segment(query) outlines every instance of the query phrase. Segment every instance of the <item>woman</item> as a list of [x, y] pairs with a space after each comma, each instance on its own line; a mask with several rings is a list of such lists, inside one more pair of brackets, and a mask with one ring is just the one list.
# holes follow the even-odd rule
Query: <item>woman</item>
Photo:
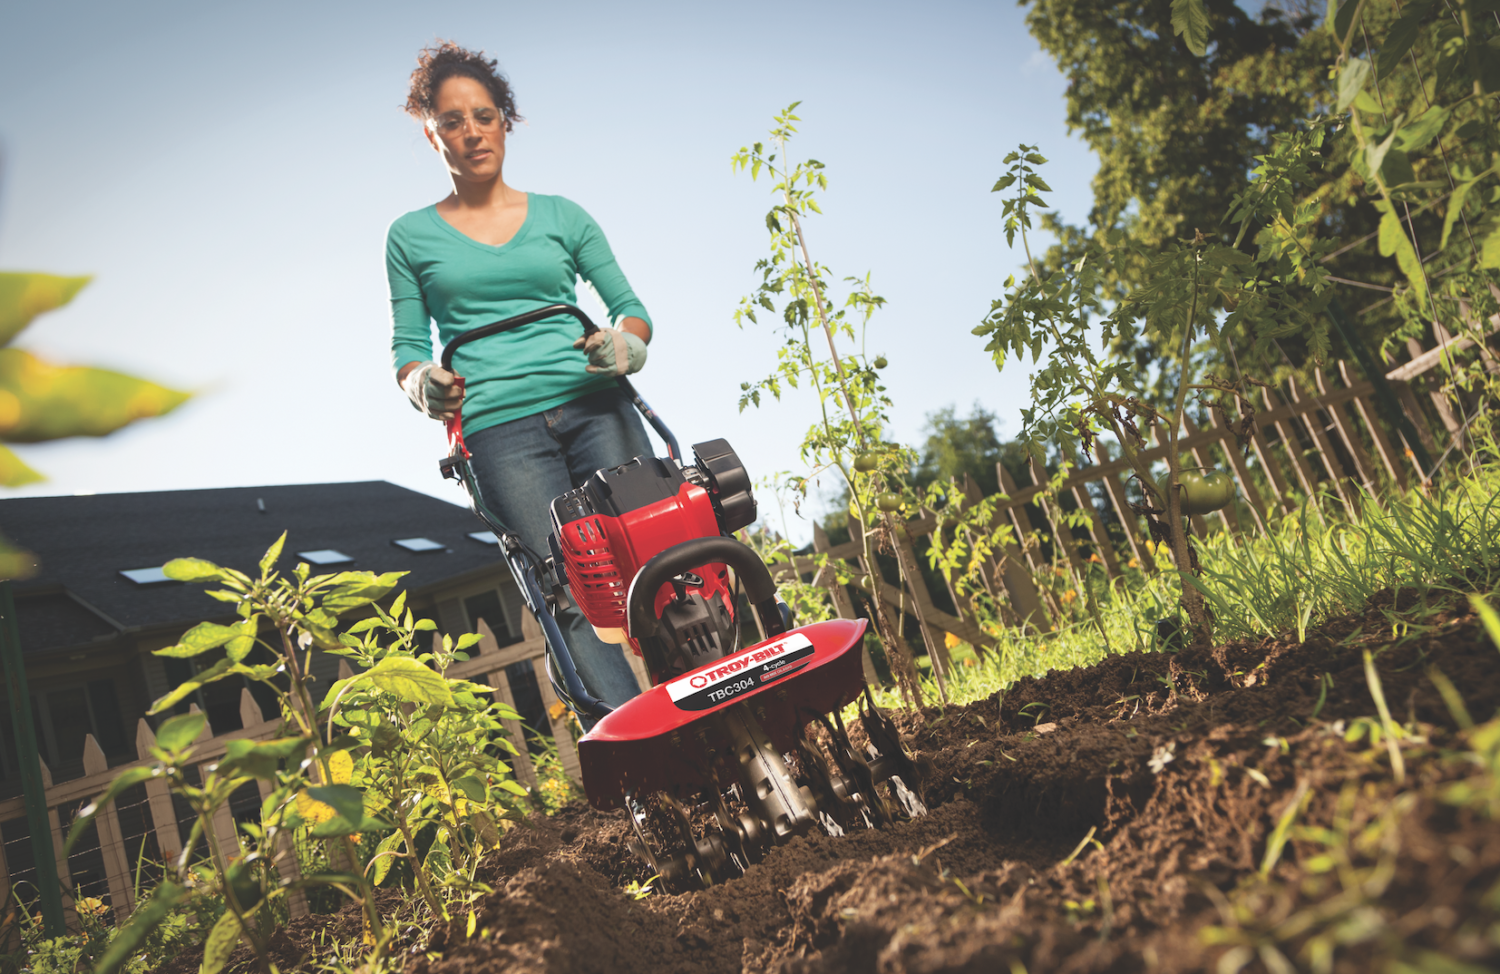
[[[652, 452], [639, 417], [614, 380], [643, 367], [652, 331], [649, 317], [620, 270], [600, 229], [583, 209], [564, 198], [517, 191], [502, 179], [507, 135], [518, 118], [511, 89], [492, 60], [447, 42], [421, 52], [405, 109], [418, 120], [451, 176], [454, 191], [439, 203], [397, 218], [387, 234], [387, 264], [392, 310], [392, 354], [397, 380], [415, 407], [433, 419], [446, 419], [462, 406], [465, 438], [485, 503], [535, 551], [546, 553], [551, 500], [584, 482], [594, 472]], [[466, 345], [454, 355], [454, 371], [466, 379], [465, 394], [458, 393], [453, 375], [434, 363], [429, 321], [435, 321], [443, 345], [463, 331], [553, 303], [576, 304], [575, 279], [580, 276], [592, 285], [616, 324], [583, 341], [576, 319], [563, 315]], [[576, 609], [558, 617], [582, 680], [592, 693], [616, 707], [639, 691], [620, 646], [602, 643]]]

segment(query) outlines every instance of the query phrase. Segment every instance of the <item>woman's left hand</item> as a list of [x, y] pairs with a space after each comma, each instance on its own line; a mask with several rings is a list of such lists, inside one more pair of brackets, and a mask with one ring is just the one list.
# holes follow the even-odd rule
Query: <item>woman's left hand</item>
[[630, 331], [605, 326], [592, 334], [574, 342], [573, 348], [585, 350], [590, 364], [585, 368], [589, 373], [622, 376], [636, 373], [642, 369], [647, 359], [647, 350], [645, 342]]

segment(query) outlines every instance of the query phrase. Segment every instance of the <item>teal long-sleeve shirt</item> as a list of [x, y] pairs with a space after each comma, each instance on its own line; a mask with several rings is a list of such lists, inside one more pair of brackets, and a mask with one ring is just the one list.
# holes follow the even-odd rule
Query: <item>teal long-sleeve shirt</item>
[[[525, 221], [512, 239], [499, 247], [478, 242], [447, 223], [433, 205], [401, 216], [389, 228], [386, 252], [391, 305], [393, 367], [397, 372], [408, 363], [434, 360], [430, 322], [436, 323], [441, 346], [464, 331], [553, 303], [577, 304], [575, 282], [580, 276], [594, 287], [614, 322], [628, 315], [651, 321], [618, 265], [602, 231], [582, 207], [562, 197], [530, 193]], [[614, 378], [586, 372], [587, 356], [571, 345], [583, 333], [577, 320], [564, 314], [465, 345], [455, 354], [454, 371], [465, 378], [464, 430], [472, 432], [549, 409], [614, 384]]]

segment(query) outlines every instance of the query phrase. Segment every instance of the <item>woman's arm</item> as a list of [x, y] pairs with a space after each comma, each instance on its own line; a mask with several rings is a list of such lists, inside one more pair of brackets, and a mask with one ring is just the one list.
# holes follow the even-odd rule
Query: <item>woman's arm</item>
[[649, 345], [652, 335], [651, 325], [641, 318], [633, 316], [627, 316], [620, 321], [619, 328], [634, 335]]

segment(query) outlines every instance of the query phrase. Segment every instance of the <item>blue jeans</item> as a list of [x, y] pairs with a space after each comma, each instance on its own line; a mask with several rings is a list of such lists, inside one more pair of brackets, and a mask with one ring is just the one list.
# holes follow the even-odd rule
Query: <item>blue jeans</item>
[[[597, 469], [617, 466], [653, 451], [638, 413], [621, 389], [611, 388], [586, 395], [549, 410], [484, 429], [466, 437], [474, 471], [485, 505], [541, 557], [549, 555], [550, 506], [553, 499], [583, 484]], [[635, 676], [623, 654], [631, 649], [599, 641], [589, 621], [574, 607], [556, 617], [581, 679], [590, 692], [614, 708], [640, 693]]]

